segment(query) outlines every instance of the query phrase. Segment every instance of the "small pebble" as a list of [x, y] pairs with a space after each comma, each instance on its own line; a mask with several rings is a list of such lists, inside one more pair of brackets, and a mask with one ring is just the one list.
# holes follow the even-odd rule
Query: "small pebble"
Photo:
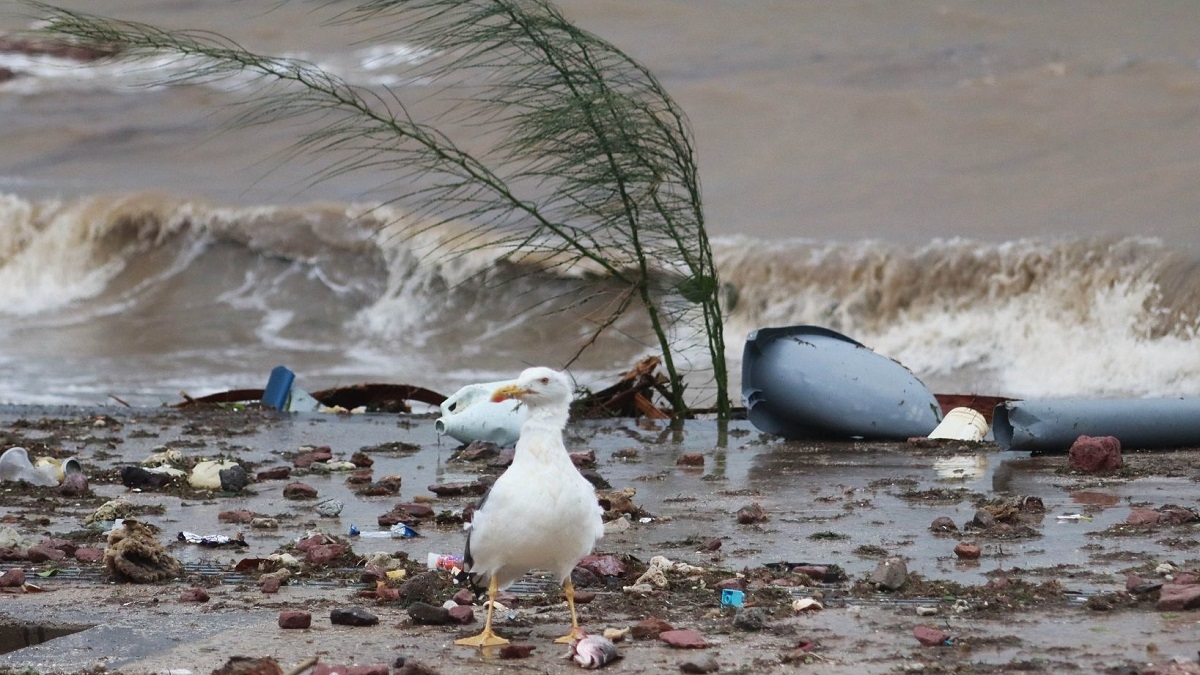
[[684, 660], [679, 663], [680, 672], [687, 673], [703, 674], [717, 672], [719, 669], [719, 665], [716, 660], [711, 654], [706, 653]]
[[361, 607], [353, 606], [345, 608], [337, 608], [331, 611], [330, 616], [331, 623], [337, 625], [360, 626], [367, 626], [379, 624], [379, 618]]

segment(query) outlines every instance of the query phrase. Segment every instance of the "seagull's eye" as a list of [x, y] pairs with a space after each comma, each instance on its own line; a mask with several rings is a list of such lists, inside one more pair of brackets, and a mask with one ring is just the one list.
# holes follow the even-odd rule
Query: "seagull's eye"
[[548, 377], [543, 377], [538, 381], [542, 384], [545, 385], [549, 384], [550, 381]]

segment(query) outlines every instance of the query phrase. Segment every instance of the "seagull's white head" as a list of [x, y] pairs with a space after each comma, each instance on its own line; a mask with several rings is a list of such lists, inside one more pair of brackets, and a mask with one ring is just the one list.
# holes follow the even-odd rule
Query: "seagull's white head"
[[569, 406], [572, 393], [571, 381], [562, 373], [546, 367], [535, 367], [524, 370], [517, 380], [494, 391], [491, 399], [494, 403], [510, 399], [515, 399], [523, 402], [532, 408], [545, 407], [555, 407], [565, 409]]

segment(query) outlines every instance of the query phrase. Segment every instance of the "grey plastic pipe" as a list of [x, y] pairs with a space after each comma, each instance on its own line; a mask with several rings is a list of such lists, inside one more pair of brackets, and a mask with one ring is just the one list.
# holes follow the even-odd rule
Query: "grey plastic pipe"
[[1067, 451], [1078, 436], [1113, 436], [1119, 440], [1123, 448], [1143, 449], [1200, 446], [1200, 398], [1154, 399], [1095, 399], [1027, 400], [1011, 401], [995, 406], [993, 432], [996, 442], [1005, 450], [1032, 451]]

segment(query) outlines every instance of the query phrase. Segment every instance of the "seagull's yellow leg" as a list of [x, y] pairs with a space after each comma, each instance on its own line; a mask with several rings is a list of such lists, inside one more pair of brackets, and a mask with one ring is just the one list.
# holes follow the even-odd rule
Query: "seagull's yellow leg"
[[583, 639], [586, 633], [579, 627], [577, 617], [574, 600], [574, 586], [569, 576], [564, 582], [563, 586], [570, 612], [572, 628], [569, 634], [556, 639], [555, 643], [569, 644], [574, 641]]
[[492, 621], [496, 598], [498, 594], [498, 586], [497, 577], [493, 574], [489, 582], [488, 595], [489, 599], [484, 630], [476, 636], [455, 640], [455, 645], [479, 647], [494, 646], [508, 644], [509, 640], [497, 636], [492, 629]]

